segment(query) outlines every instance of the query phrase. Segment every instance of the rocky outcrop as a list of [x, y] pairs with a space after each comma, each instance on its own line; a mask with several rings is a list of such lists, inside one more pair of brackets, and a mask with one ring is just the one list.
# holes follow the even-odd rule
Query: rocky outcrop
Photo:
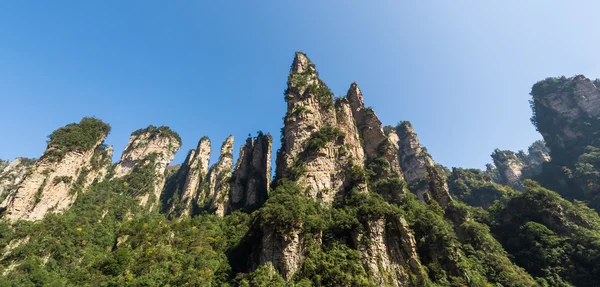
[[153, 178], [148, 190], [136, 190], [134, 196], [140, 200], [140, 204], [152, 209], [156, 206], [165, 182], [165, 171], [168, 165], [173, 159], [181, 144], [181, 140], [178, 134], [166, 126], [156, 127], [152, 125], [146, 128], [133, 132], [119, 162], [115, 168], [114, 173], [114, 178], [120, 178], [128, 176], [136, 169], [140, 169], [145, 166], [151, 166], [153, 173], [151, 177]]
[[527, 154], [522, 151], [517, 153], [507, 150], [502, 150], [496, 149], [491, 156], [498, 172], [499, 184], [507, 185], [518, 189], [522, 189], [522, 181], [526, 178], [536, 175], [542, 172], [542, 164], [550, 161], [549, 151], [545, 146], [543, 141], [535, 141], [529, 148]]
[[380, 177], [394, 176], [403, 178], [402, 170], [398, 161], [398, 151], [394, 144], [388, 138], [384, 132], [381, 122], [372, 108], [366, 108], [364, 104], [364, 99], [361, 91], [356, 83], [352, 83], [347, 93], [346, 98], [350, 105], [363, 145], [368, 162], [372, 162], [380, 158], [385, 159], [388, 163], [388, 170], [385, 174], [381, 174]]
[[[361, 157], [358, 153], [354, 155], [352, 151], [357, 149], [356, 144], [353, 148], [349, 143], [355, 135], [347, 134], [341, 129], [337, 118], [333, 95], [324, 82], [319, 79], [315, 67], [303, 53], [296, 53], [288, 79], [288, 87], [286, 91], [287, 111], [284, 121], [284, 126], [282, 138], [282, 146], [277, 157], [277, 167], [276, 180], [286, 178], [297, 182], [306, 188], [310, 197], [318, 199], [326, 203], [331, 203], [335, 195], [345, 189], [346, 178], [344, 172], [351, 163], [351, 158]], [[349, 124], [346, 128], [351, 129]], [[340, 112], [344, 112], [343, 108]]]
[[508, 150], [504, 150], [495, 149], [491, 156], [494, 162], [494, 164], [498, 170], [501, 181], [500, 184], [508, 185], [513, 186], [519, 182], [522, 175], [522, 171], [525, 166], [524, 160], [525, 160], [523, 152], [518, 154]]
[[[381, 219], [371, 221], [366, 224], [367, 232], [358, 234], [354, 238], [354, 243], [358, 248], [362, 255], [364, 267], [372, 273], [376, 283], [380, 286], [423, 286], [419, 284], [423, 282], [423, 269], [418, 257], [416, 246], [416, 242], [408, 225], [403, 218], [379, 218]], [[416, 278], [419, 285], [415, 285], [412, 276]]]
[[[42, 220], [47, 213], [54, 212], [63, 212], [71, 206], [80, 191], [84, 191], [89, 183], [87, 179], [90, 172], [100, 170], [100, 166], [95, 165], [104, 150], [102, 144], [110, 129], [109, 126], [96, 119], [90, 118], [85, 118], [78, 124], [70, 124], [53, 132], [50, 136], [48, 147], [42, 156], [26, 174], [15, 192], [4, 200], [1, 205], [6, 209], [4, 217], [11, 221], [20, 219], [27, 220]], [[74, 138], [80, 141], [71, 140]]]
[[245, 145], [241, 147], [239, 157], [232, 177], [231, 186], [231, 190], [229, 194], [229, 212], [239, 209], [247, 211], [252, 211], [258, 208], [267, 200], [269, 189], [271, 174], [271, 151], [272, 139], [270, 135], [259, 134], [255, 139], [248, 138]]
[[181, 215], [188, 216], [193, 207], [193, 204], [197, 204], [198, 196], [199, 193], [208, 173], [211, 148], [210, 141], [207, 137], [203, 137], [199, 142], [196, 150], [190, 153], [190, 162], [186, 162], [188, 167], [188, 171], [181, 196], [181, 200], [184, 210]]
[[0, 202], [1, 202], [17, 189], [18, 185], [24, 178], [28, 171], [32, 168], [35, 163], [35, 159], [23, 158], [15, 158], [12, 162], [4, 161], [0, 162]]
[[[593, 134], [596, 130], [597, 118], [600, 113], [600, 91], [597, 87], [598, 80], [593, 82], [582, 75], [569, 78], [549, 78], [534, 85], [531, 94], [533, 98], [531, 102], [534, 114], [532, 120], [543, 137], [547, 145], [556, 159], [567, 164], [573, 157], [566, 154], [581, 154], [586, 145], [590, 144]], [[559, 155], [559, 150], [566, 150], [564, 157]]]
[[[113, 146], [108, 146], [107, 148], [103, 147], [96, 148], [90, 167], [83, 171], [87, 173], [85, 180], [85, 187], [92, 185], [93, 183], [103, 181], [108, 175], [112, 165]], [[86, 191], [86, 189], [82, 187], [82, 191]]]
[[195, 209], [198, 208], [198, 198], [202, 188], [203, 184], [207, 182], [207, 178], [211, 148], [211, 144], [208, 137], [202, 137], [199, 142], [197, 148], [189, 151], [185, 161], [171, 180], [175, 182], [166, 185], [163, 202], [163, 205], [167, 204], [168, 208], [165, 212], [171, 217], [185, 217], [190, 216]]
[[200, 195], [199, 202], [204, 208], [220, 216], [224, 216], [228, 211], [227, 209], [228, 205], [233, 163], [233, 150], [234, 138], [230, 135], [223, 143], [221, 147], [219, 161], [212, 166], [208, 172], [207, 181], [207, 189], [202, 191], [202, 195]]
[[344, 144], [342, 147], [347, 153], [352, 164], [363, 167], [366, 159], [364, 148], [363, 148], [359, 131], [357, 127], [357, 123], [352, 112], [352, 108], [348, 99], [346, 97], [337, 99], [335, 104], [336, 112], [337, 125], [345, 135], [344, 140]]
[[[404, 173], [404, 177], [409, 186], [409, 189], [421, 200], [426, 200], [428, 194], [443, 207], [444, 207], [452, 200], [444, 177], [441, 173], [435, 172], [435, 164], [431, 157], [425, 148], [421, 146], [418, 138], [410, 122], [405, 121], [397, 126], [396, 131], [399, 140], [398, 144], [399, 150], [399, 159], [401, 167]], [[436, 174], [429, 174], [434, 171]], [[434, 189], [430, 188], [433, 186], [437, 188]]]
[[[292, 277], [300, 268], [305, 255], [305, 242], [311, 239], [305, 238], [306, 234], [300, 229], [293, 230], [283, 235], [270, 228], [266, 228], [262, 233], [260, 244], [258, 247], [261, 251], [259, 254], [258, 262], [258, 266], [268, 264], [272, 264], [288, 282]], [[320, 241], [320, 238], [315, 238], [311, 240], [316, 240]]]
[[[282, 145], [277, 155], [276, 181], [285, 179], [297, 182], [309, 197], [318, 200], [325, 204], [331, 204], [336, 196], [350, 188], [350, 181], [347, 175], [350, 168], [356, 165], [363, 167], [365, 157], [355, 120], [348, 99], [341, 99], [335, 102], [333, 95], [324, 82], [319, 79], [315, 67], [303, 53], [296, 53], [288, 79], [288, 87], [286, 91], [287, 112], [284, 118], [284, 127], [282, 133]], [[300, 268], [304, 255], [304, 230], [300, 227], [286, 234], [275, 234], [269, 230], [262, 230], [261, 244], [258, 250], [259, 264], [272, 263], [288, 280]], [[359, 190], [366, 191], [366, 185], [359, 186]], [[320, 241], [320, 234], [310, 240]]]

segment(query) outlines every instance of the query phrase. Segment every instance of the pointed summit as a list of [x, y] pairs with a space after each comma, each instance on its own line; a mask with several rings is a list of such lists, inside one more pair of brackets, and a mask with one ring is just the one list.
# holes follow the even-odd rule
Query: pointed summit
[[294, 61], [293, 61], [290, 73], [297, 73], [316, 72], [316, 70], [315, 66], [305, 54], [301, 52], [296, 52], [295, 55]]
[[353, 113], [364, 107], [364, 99], [361, 91], [356, 82], [353, 82], [350, 87], [347, 93], [347, 98], [350, 103]]
[[221, 147], [219, 161], [210, 168], [208, 175], [208, 197], [210, 200], [210, 205], [209, 210], [215, 212], [218, 216], [223, 216], [227, 211], [225, 210], [228, 204], [228, 198], [230, 187], [230, 181], [232, 173], [233, 161], [232, 153], [233, 151], [234, 138], [231, 134], [223, 143]]

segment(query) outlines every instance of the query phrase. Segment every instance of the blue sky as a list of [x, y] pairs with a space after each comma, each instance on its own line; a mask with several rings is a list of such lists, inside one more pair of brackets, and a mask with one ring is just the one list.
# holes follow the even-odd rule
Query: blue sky
[[0, 3], [0, 158], [39, 157], [45, 148], [46, 136], [57, 128], [86, 116], [95, 116], [111, 124], [112, 131], [106, 143], [114, 145], [118, 159], [132, 131], [150, 125], [168, 125], [180, 134], [184, 143], [175, 160], [179, 163], [204, 134], [213, 141], [213, 159], [217, 158], [218, 145], [231, 133], [236, 137], [236, 151], [248, 134], [260, 130], [274, 134], [276, 150], [285, 109], [283, 94], [290, 65], [295, 51], [304, 51], [317, 66], [322, 78], [337, 96], [345, 94], [351, 82], [356, 81], [364, 92], [366, 104], [373, 107], [384, 124], [394, 125], [401, 120], [410, 120], [435, 160], [444, 165], [483, 168], [494, 148], [518, 150], [541, 138], [529, 121], [531, 113], [528, 103], [530, 87], [537, 81], [550, 76], [583, 74], [591, 78], [600, 77], [597, 29], [600, 25], [600, 3], [595, 1], [415, 1], [56, 1], [7, 1]]

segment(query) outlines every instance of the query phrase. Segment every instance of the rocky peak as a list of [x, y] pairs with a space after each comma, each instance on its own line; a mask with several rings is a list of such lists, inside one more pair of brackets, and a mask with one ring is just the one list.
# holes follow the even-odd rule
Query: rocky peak
[[336, 193], [342, 190], [344, 185], [344, 177], [340, 174], [340, 170], [344, 170], [348, 156], [340, 154], [340, 147], [347, 135], [338, 126], [333, 95], [324, 82], [319, 79], [315, 67], [305, 55], [297, 52], [288, 79], [288, 86], [285, 97], [287, 102], [288, 109], [284, 119], [284, 126], [282, 136], [282, 145], [277, 158], [277, 180], [285, 178], [298, 182], [307, 188], [311, 197], [320, 199], [325, 202], [330, 203]]
[[491, 156], [498, 171], [499, 179], [498, 183], [501, 184], [510, 186], [518, 189], [522, 189], [522, 180], [529, 177], [539, 174], [542, 170], [542, 164], [551, 160], [550, 159], [549, 151], [545, 146], [544, 142], [540, 141], [535, 141], [529, 148], [527, 153], [520, 151], [516, 153], [512, 151], [506, 150], [495, 149]]
[[165, 171], [168, 165], [173, 159], [181, 144], [181, 140], [178, 134], [166, 126], [156, 127], [151, 125], [146, 128], [138, 130], [132, 133], [129, 141], [114, 172], [114, 177], [119, 178], [124, 177], [130, 174], [137, 168], [148, 166], [152, 167], [154, 180], [151, 190], [143, 190], [137, 191], [135, 196], [140, 199], [140, 204], [148, 207], [151, 209], [156, 206], [165, 182]]
[[426, 200], [428, 194], [444, 208], [451, 199], [445, 179], [441, 173], [435, 172], [435, 163], [425, 148], [421, 146], [418, 137], [409, 121], [404, 121], [397, 126], [396, 131], [399, 140], [398, 144], [399, 150], [399, 159], [401, 167], [404, 172], [404, 177], [409, 186], [410, 190], [417, 195], [420, 200]]
[[271, 173], [271, 149], [272, 139], [270, 135], [265, 135], [260, 132], [255, 139], [250, 137], [246, 140], [246, 144], [241, 147], [239, 158], [232, 176], [231, 189], [229, 196], [229, 211], [233, 211], [237, 209], [242, 209], [247, 211], [251, 211], [261, 206], [267, 200], [269, 189]]
[[364, 145], [364, 150], [368, 162], [372, 162], [379, 158], [383, 158], [389, 165], [387, 174], [381, 176], [386, 176], [391, 175], [402, 178], [403, 176], [398, 160], [398, 151], [394, 143], [389, 140], [385, 133], [381, 122], [372, 108], [365, 108], [363, 96], [361, 91], [356, 83], [352, 83], [347, 93], [346, 98], [349, 103], [361, 138]]
[[291, 69], [291, 73], [296, 73], [300, 74], [305, 73], [316, 73], [316, 71], [315, 67], [305, 54], [301, 52], [295, 52], [295, 57], [293, 61]]
[[25, 173], [24, 177], [14, 192], [2, 202], [1, 207], [6, 207], [5, 218], [12, 221], [19, 219], [30, 220], [40, 220], [49, 212], [62, 212], [69, 208], [76, 198], [78, 193], [84, 191], [91, 182], [87, 180], [90, 175], [101, 169], [103, 165], [96, 164], [105, 152], [103, 142], [110, 130], [110, 126], [95, 118], [84, 118], [78, 123], [73, 123], [58, 129], [50, 135], [47, 148], [41, 158]]
[[356, 116], [356, 113], [366, 106], [364, 104], [364, 99], [361, 91], [358, 86], [356, 82], [353, 82], [348, 90], [346, 98], [348, 99], [354, 115]]
[[232, 152], [233, 152], [234, 137], [230, 135], [223, 143], [220, 150], [220, 156], [218, 162], [209, 168], [207, 180], [208, 185], [206, 193], [203, 197], [203, 201], [206, 208], [220, 216], [224, 215], [228, 212], [227, 208], [228, 206], [228, 200], [230, 188], [230, 182], [232, 174], [233, 160]]
[[173, 217], [185, 217], [190, 215], [197, 206], [203, 183], [205, 183], [207, 178], [211, 148], [209, 137], [202, 137], [199, 142], [196, 148], [189, 151], [185, 161], [176, 173], [173, 186], [167, 185], [165, 196], [168, 196], [166, 205], [169, 207], [167, 213]]
[[600, 112], [600, 90], [596, 85], [599, 80], [593, 81], [581, 75], [570, 78], [563, 77], [557, 78], [548, 78], [535, 84], [531, 92], [532, 97], [531, 104], [533, 111], [532, 121], [544, 138], [545, 142], [552, 152], [553, 159], [558, 161], [558, 165], [570, 165], [577, 155], [583, 153], [586, 146], [591, 145], [595, 139], [593, 135], [597, 131], [597, 127], [600, 123], [598, 119]]

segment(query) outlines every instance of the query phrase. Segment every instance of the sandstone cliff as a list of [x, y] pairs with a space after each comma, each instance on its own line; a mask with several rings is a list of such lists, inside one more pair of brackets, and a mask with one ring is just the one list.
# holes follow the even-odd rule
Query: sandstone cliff
[[0, 165], [0, 203], [7, 197], [11, 194], [17, 189], [18, 185], [23, 179], [27, 173], [32, 167], [35, 163], [35, 159], [23, 158], [17, 158], [9, 163], [7, 161], [3, 161]]
[[184, 162], [170, 180], [172, 181], [165, 188], [163, 195], [163, 207], [163, 211], [171, 217], [186, 217], [191, 215], [198, 207], [198, 198], [203, 186], [207, 181], [207, 177], [209, 165], [211, 147], [209, 137], [202, 137], [199, 142], [196, 149], [190, 150]]
[[104, 167], [103, 160], [106, 153], [102, 144], [110, 129], [108, 125], [94, 118], [84, 118], [77, 124], [70, 124], [53, 132], [50, 136], [48, 147], [42, 156], [26, 174], [15, 192], [0, 204], [6, 209], [4, 216], [9, 220], [23, 219], [28, 220], [41, 220], [48, 212], [62, 212], [69, 208], [76, 198], [78, 192], [84, 191], [90, 183], [88, 178], [96, 178]]
[[372, 220], [366, 223], [367, 232], [358, 234], [354, 238], [354, 243], [358, 248], [361, 253], [363, 262], [367, 270], [372, 273], [376, 283], [380, 286], [420, 286], [423, 282], [424, 271], [418, 257], [415, 239], [408, 225], [404, 219], [400, 217], [398, 218], [381, 218], [376, 220]]
[[435, 164], [428, 152], [422, 147], [416, 134], [410, 123], [406, 121], [398, 125], [396, 132], [399, 139], [398, 145], [399, 147], [399, 158], [400, 164], [404, 173], [404, 177], [411, 191], [416, 194], [418, 199], [422, 200], [426, 200], [427, 194], [444, 208], [452, 200], [445, 179], [443, 175], [435, 171]]
[[549, 151], [545, 146], [543, 141], [535, 141], [529, 148], [527, 154], [522, 151], [517, 153], [510, 151], [496, 149], [491, 156], [498, 172], [499, 178], [499, 183], [513, 187], [513, 188], [522, 189], [522, 182], [525, 178], [529, 178], [538, 174], [542, 171], [542, 164], [550, 161]]
[[[314, 65], [303, 53], [296, 53], [288, 79], [288, 86], [285, 96], [287, 103], [287, 112], [284, 118], [284, 125], [282, 137], [282, 145], [277, 157], [276, 180], [285, 178], [296, 181], [307, 188], [310, 197], [317, 198], [326, 203], [331, 203], [337, 193], [344, 190], [346, 181], [345, 170], [349, 167], [354, 159], [361, 157], [360, 152], [353, 154], [358, 148], [356, 144], [356, 135], [346, 134], [339, 124], [343, 119], [338, 120], [333, 95], [325, 83], [318, 78], [318, 74]], [[346, 131], [352, 130], [351, 123], [343, 113], [347, 108], [340, 104], [340, 117], [346, 119]], [[348, 144], [354, 142], [354, 146]]]
[[531, 92], [532, 98], [531, 104], [534, 112], [532, 120], [543, 137], [547, 145], [553, 152], [553, 158], [563, 163], [567, 163], [574, 158], [556, 152], [564, 149], [573, 154], [581, 154], [585, 146], [591, 143], [597, 116], [600, 115], [600, 92], [595, 83], [580, 74], [572, 78], [549, 78], [534, 85]]
[[216, 214], [222, 216], [229, 212], [227, 209], [228, 205], [233, 163], [233, 150], [234, 138], [230, 135], [223, 143], [220, 150], [220, 156], [218, 162], [211, 166], [208, 172], [207, 181], [207, 187], [200, 196], [199, 203], [205, 209], [207, 209]]
[[347, 93], [346, 98], [351, 106], [352, 112], [354, 118], [361, 138], [368, 163], [368, 165], [382, 159], [386, 161], [388, 166], [385, 171], [379, 174], [380, 177], [384, 177], [393, 176], [403, 178], [402, 170], [398, 161], [398, 150], [392, 142], [388, 138], [384, 132], [383, 127], [381, 122], [372, 108], [366, 108], [364, 104], [364, 99], [361, 91], [356, 83], [352, 83]]
[[272, 139], [270, 135], [259, 134], [255, 139], [248, 138], [245, 145], [241, 147], [239, 157], [231, 181], [231, 189], [229, 195], [229, 212], [239, 209], [247, 211], [252, 211], [258, 208], [267, 200], [269, 189], [271, 174], [271, 149]]
[[138, 190], [132, 191], [132, 195], [139, 199], [141, 205], [146, 206], [152, 209], [158, 204], [158, 199], [165, 183], [165, 171], [168, 165], [173, 159], [181, 144], [181, 140], [178, 134], [174, 132], [169, 128], [164, 126], [156, 127], [152, 125], [146, 128], [133, 132], [119, 162], [116, 166], [114, 172], [114, 177], [119, 178], [128, 176], [135, 170], [147, 169], [151, 170], [150, 176], [152, 181], [149, 185], [143, 187]]

